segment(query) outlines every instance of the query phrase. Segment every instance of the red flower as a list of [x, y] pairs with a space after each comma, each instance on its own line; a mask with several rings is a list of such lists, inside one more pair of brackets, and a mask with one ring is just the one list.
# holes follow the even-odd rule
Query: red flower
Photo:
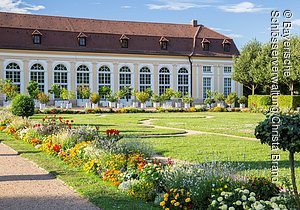
[[118, 130], [114, 129], [109, 129], [107, 130], [106, 131], [106, 135], [109, 136], [115, 135], [118, 136], [120, 132]]
[[68, 125], [68, 129], [71, 129], [71, 125]]
[[60, 145], [56, 144], [53, 146], [53, 151], [57, 153], [60, 151], [61, 147]]

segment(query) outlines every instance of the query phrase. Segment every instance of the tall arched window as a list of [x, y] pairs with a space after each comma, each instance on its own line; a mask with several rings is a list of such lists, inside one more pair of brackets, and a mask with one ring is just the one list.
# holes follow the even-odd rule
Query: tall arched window
[[30, 80], [35, 81], [38, 83], [38, 87], [41, 92], [44, 92], [44, 85], [45, 87], [44, 83], [45, 81], [44, 76], [45, 78], [44, 68], [41, 64], [37, 63], [35, 64], [33, 64], [30, 69]]
[[159, 95], [163, 94], [164, 92], [165, 94], [166, 89], [169, 88], [170, 88], [170, 72], [168, 68], [164, 67], [159, 70]]
[[[80, 65], [77, 69], [77, 77], [76, 75], [77, 88], [81, 86], [84, 86], [89, 88], [89, 68], [85, 65]], [[80, 94], [79, 95], [77, 90], [77, 99], [81, 99]]]
[[139, 76], [139, 81], [140, 85], [139, 87], [139, 91], [144, 91], [148, 88], [151, 88], [151, 72], [149, 68], [147, 67], [143, 67], [140, 69]]
[[106, 66], [101, 66], [98, 71], [98, 83], [99, 87], [98, 87], [99, 89], [104, 86], [110, 87], [111, 89], [111, 75], [110, 68]]
[[[131, 71], [128, 66], [124, 66], [120, 68], [119, 73], [119, 90], [123, 89], [127, 87], [130, 88], [131, 86]], [[131, 95], [129, 92], [129, 97], [130, 99]]]
[[57, 64], [54, 69], [54, 84], [58, 84], [62, 88], [68, 89], [68, 74], [66, 66], [62, 64]]
[[6, 66], [5, 73], [5, 77], [6, 79], [11, 81], [11, 82], [17, 86], [18, 90], [18, 92], [20, 92], [21, 82], [21, 70], [19, 65], [15, 63], [10, 63]]
[[185, 68], [180, 68], [178, 71], [178, 91], [182, 93], [182, 95], [187, 95], [189, 92], [189, 73], [187, 69]]

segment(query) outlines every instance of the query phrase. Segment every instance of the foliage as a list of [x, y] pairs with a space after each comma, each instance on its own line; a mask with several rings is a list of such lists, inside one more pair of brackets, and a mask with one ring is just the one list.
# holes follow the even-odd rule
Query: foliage
[[118, 101], [118, 97], [116, 92], [115, 94], [111, 94], [107, 96], [107, 100], [110, 102], [117, 102]]
[[248, 105], [249, 107], [262, 108], [267, 108], [272, 104], [271, 97], [272, 96], [266, 95], [250, 95], [248, 98]]
[[151, 88], [147, 88], [144, 92], [148, 93], [150, 98], [152, 97], [153, 93], [152, 89]]
[[147, 158], [151, 158], [155, 153], [155, 152], [152, 146], [146, 142], [136, 139], [131, 138], [129, 139], [124, 139], [124, 142], [123, 140], [118, 142], [117, 144], [114, 152], [117, 153], [128, 155], [133, 153], [137, 153], [142, 154]]
[[6, 100], [11, 100], [18, 94], [17, 90], [18, 90], [17, 86], [13, 84], [10, 80], [0, 80], [0, 91], [1, 93], [6, 95]]
[[95, 145], [97, 147], [105, 150], [110, 151], [114, 150], [116, 146], [116, 144], [119, 140], [123, 138], [124, 137], [120, 136], [120, 132], [117, 130], [113, 129], [109, 129], [107, 130], [106, 131], [106, 136], [98, 136], [96, 140]]
[[47, 93], [41, 92], [37, 95], [37, 98], [40, 102], [42, 104], [47, 104], [50, 100], [49, 95], [45, 94]]
[[136, 198], [138, 198], [147, 201], [153, 201], [155, 196], [155, 192], [153, 183], [144, 181], [145, 180], [134, 180], [130, 185], [128, 190], [128, 194]]
[[184, 95], [182, 99], [183, 103], [189, 104], [193, 102], [195, 100], [193, 98], [188, 96], [189, 95], [185, 95], [185, 97]]
[[214, 100], [218, 102], [221, 102], [225, 100], [225, 97], [223, 93], [219, 92], [214, 95]]
[[91, 93], [90, 98], [91, 103], [95, 104], [99, 103], [99, 102], [101, 98], [99, 94], [95, 92], [93, 93]]
[[294, 96], [290, 95], [279, 95], [278, 98], [278, 106], [281, 108], [296, 109], [298, 107], [300, 107], [300, 96], [292, 95]]
[[153, 102], [157, 103], [162, 102], [162, 98], [157, 94], [153, 94], [151, 100]]
[[237, 93], [235, 92], [231, 92], [227, 97], [225, 101], [227, 104], [231, 104], [236, 102], [237, 98], [238, 100]]
[[[77, 144], [82, 142], [86, 142], [95, 140], [97, 138], [99, 130], [98, 132], [98, 130], [88, 126], [79, 126], [75, 128], [77, 129], [68, 129], [66, 130], [67, 134], [62, 144], [62, 145], [64, 149], [68, 149], [73, 147]], [[65, 121], [67, 123], [69, 124], [69, 122]], [[63, 123], [62, 126], [64, 126]], [[72, 122], [73, 124], [73, 121]]]
[[101, 98], [102, 96], [106, 98], [110, 96], [112, 92], [111, 88], [108, 86], [103, 86], [99, 88], [98, 92], [100, 96]]
[[12, 114], [17, 116], [28, 117], [34, 115], [34, 102], [32, 98], [24, 95], [18, 94], [12, 101]]
[[164, 200], [160, 202], [160, 207], [161, 205], [163, 209], [168, 209], [173, 210], [182, 209], [187, 210], [192, 209], [193, 206], [192, 201], [190, 196], [190, 192], [189, 192], [182, 188], [183, 189], [173, 189], [173, 188], [168, 191], [168, 192], [164, 194], [163, 199]]
[[228, 110], [226, 108], [220, 107], [215, 107], [211, 109], [208, 111], [215, 112], [225, 112]]
[[57, 84], [52, 84], [52, 85], [48, 92], [51, 94], [53, 94], [55, 98], [59, 98], [61, 93], [61, 86]]
[[137, 92], [136, 95], [137, 100], [138, 100], [142, 103], [144, 103], [149, 100], [150, 96], [149, 93], [145, 92]]
[[72, 100], [76, 98], [76, 93], [74, 91], [70, 91], [64, 88], [62, 88], [61, 91], [60, 95], [61, 99], [66, 100]]
[[218, 93], [215, 91], [207, 90], [206, 93], [206, 99], [204, 101], [205, 104], [209, 104], [210, 105], [214, 103], [215, 103], [215, 99], [214, 99], [216, 94]]
[[180, 99], [182, 97], [182, 93], [179, 91], [174, 91], [173, 94], [173, 98], [176, 99]]
[[34, 99], [38, 99], [38, 95], [40, 91], [38, 87], [38, 82], [36, 81], [32, 81], [32, 79], [29, 83], [28, 87], [27, 88], [29, 96]]
[[90, 88], [88, 86], [82, 85], [80, 86], [78, 86], [77, 89], [79, 96], [79, 98], [84, 99], [89, 99], [91, 92], [90, 93]]
[[246, 104], [248, 100], [246, 96], [242, 96], [238, 99], [238, 103], [242, 104]]

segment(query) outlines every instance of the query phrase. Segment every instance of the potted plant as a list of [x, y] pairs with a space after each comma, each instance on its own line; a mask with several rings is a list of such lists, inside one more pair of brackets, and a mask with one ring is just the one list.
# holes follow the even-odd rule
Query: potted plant
[[241, 109], [245, 108], [247, 101], [247, 97], [245, 96], [241, 96], [238, 100], [239, 105], [240, 103], [240, 107]]
[[[82, 86], [78, 86], [77, 89], [79, 95], [80, 96], [78, 97], [82, 99], [82, 103], [81, 106], [85, 106], [85, 108], [90, 108], [91, 106], [91, 105], [88, 99], [89, 99], [91, 92], [90, 93], [90, 88], [88, 86], [80, 85]], [[80, 103], [79, 104], [80, 106]]]
[[64, 88], [63, 88], [60, 95], [61, 99], [65, 100], [63, 101], [61, 101], [60, 107], [63, 108], [68, 108], [66, 109], [72, 108], [72, 104], [70, 100], [74, 100], [76, 97], [76, 93], [74, 91], [70, 91]]
[[233, 93], [230, 93], [227, 97], [225, 101], [227, 105], [231, 108], [235, 107], [234, 106], [234, 102], [235, 103], [238, 97], [237, 96], [236, 92], [231, 92]]
[[224, 94], [219, 92], [220, 93], [216, 93], [214, 96], [214, 100], [216, 101], [218, 107], [224, 107], [224, 102], [225, 98]]
[[112, 108], [116, 108], [116, 104], [118, 100], [118, 98], [116, 94], [117, 93], [113, 94], [111, 92], [111, 94], [107, 96], [107, 100], [109, 101], [109, 107]]
[[98, 104], [101, 98], [99, 94], [95, 92], [93, 93], [91, 93], [90, 98], [90, 102], [92, 103], [92, 107], [93, 109], [98, 108]]
[[182, 94], [180, 91], [174, 91], [173, 96], [173, 97], [175, 101], [175, 108], [181, 108], [182, 104], [181, 102]]
[[207, 90], [206, 93], [206, 99], [204, 100], [204, 104], [208, 105], [207, 106], [207, 107], [212, 108], [214, 103], [215, 103], [215, 98], [214, 100], [216, 93], [215, 91]]
[[183, 97], [182, 100], [184, 104], [184, 108], [188, 109], [189, 108], [190, 108], [191, 103], [195, 100], [193, 98], [188, 96], [189, 95], [187, 95]]
[[136, 100], [138, 100], [137, 97], [137, 93], [138, 93], [137, 89], [133, 89], [131, 90], [132, 100], [132, 107], [137, 108], [139, 105], [138, 101]]
[[[153, 93], [152, 89], [149, 87], [150, 88], [146, 88], [146, 90], [142, 92], [145, 92], [149, 94], [149, 99], [152, 97]], [[147, 101], [146, 102], [146, 107], [151, 107], [152, 106], [152, 102], [149, 100]]]
[[9, 106], [11, 104], [11, 100], [16, 96], [18, 95], [18, 87], [16, 85], [12, 84], [13, 83], [9, 80], [1, 80], [0, 83], [0, 92], [5, 95], [4, 107], [5, 106]]
[[111, 88], [108, 86], [104, 86], [100, 87], [98, 92], [100, 96], [100, 102], [102, 98], [103, 100], [103, 101], [99, 103], [102, 104], [102, 106], [108, 106], [107, 103], [106, 99], [109, 97], [112, 92]]
[[161, 98], [163, 102], [163, 107], [165, 108], [172, 107], [172, 103], [173, 104], [171, 100], [171, 98], [172, 98], [174, 94], [174, 90], [170, 89], [172, 88], [167, 88], [165, 92], [165, 94], [164, 92], [161, 96]]
[[136, 92], [137, 101], [138, 99], [141, 103], [141, 108], [144, 109], [146, 108], [146, 101], [148, 101], [150, 97], [148, 93], [146, 92], [138, 92], [137, 94]]
[[40, 104], [40, 108], [41, 110], [45, 109], [46, 105], [50, 100], [50, 99], [49, 95], [45, 94], [47, 93], [41, 92], [39, 94], [38, 92], [37, 99], [39, 100]]
[[34, 99], [35, 107], [37, 107], [35, 108], [40, 107], [40, 102], [38, 100], [38, 95], [40, 91], [38, 87], [38, 82], [34, 81], [31, 80], [29, 83], [28, 87], [27, 88], [28, 93], [31, 98]]
[[127, 93], [127, 89], [125, 88], [123, 89], [122, 89], [115, 93], [118, 100], [117, 104], [117, 108], [123, 108], [124, 106], [124, 105], [121, 101], [121, 99], [125, 97]]
[[161, 97], [157, 94], [153, 94], [151, 100], [153, 103], [153, 107], [156, 108], [160, 107]]

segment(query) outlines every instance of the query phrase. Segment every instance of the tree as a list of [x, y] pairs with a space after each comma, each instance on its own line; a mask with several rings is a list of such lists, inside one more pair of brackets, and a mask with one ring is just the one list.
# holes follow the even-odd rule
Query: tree
[[137, 92], [136, 95], [137, 100], [141, 102], [141, 103], [145, 103], [148, 99], [149, 101], [150, 95], [146, 92]]
[[98, 104], [101, 98], [99, 94], [97, 92], [93, 92], [92, 94], [91, 92], [90, 98], [90, 102], [94, 104]]
[[[279, 65], [280, 72], [279, 76], [280, 82], [281, 82], [286, 85], [287, 85], [291, 93], [292, 96], [293, 94], [295, 89], [295, 85], [300, 83], [300, 78], [300, 37], [298, 36], [292, 36], [290, 40], [289, 44], [285, 44], [289, 42], [280, 41], [279, 46], [279, 56], [280, 54]], [[287, 72], [284, 68], [284, 57], [288, 58], [285, 62], [289, 59], [291, 63], [289, 64], [290, 68]], [[290, 75], [286, 75], [289, 71]], [[290, 54], [287, 52], [290, 51]]]
[[80, 85], [82, 86], [78, 86], [77, 89], [79, 96], [79, 98], [84, 99], [89, 99], [91, 92], [89, 87], [88, 86]]
[[0, 80], [0, 91], [1, 93], [6, 95], [6, 100], [11, 100], [18, 94], [17, 89], [18, 91], [18, 87], [15, 85], [9, 80]]
[[61, 91], [60, 95], [61, 99], [66, 100], [72, 100], [76, 98], [76, 93], [74, 91], [70, 91], [64, 88], [62, 88]]
[[100, 87], [98, 92], [101, 98], [103, 96], [105, 98], [109, 97], [112, 91], [110, 87], [108, 86], [104, 86]]
[[12, 114], [18, 116], [22, 116], [22, 118], [26, 117], [27, 119], [30, 115], [31, 117], [34, 113], [34, 102], [32, 98], [28, 96], [19, 94], [12, 100]]
[[261, 43], [256, 40], [253, 40], [246, 44], [243, 48], [239, 57], [235, 57], [234, 60], [234, 68], [233, 79], [238, 82], [242, 83], [243, 85], [251, 90], [252, 90], [252, 95], [254, 95], [255, 91], [255, 90], [258, 86], [264, 82], [264, 74], [263, 72], [256, 69], [256, 65], [258, 65], [255, 61], [257, 57], [261, 52], [262, 51], [262, 47]]
[[[281, 114], [279, 115], [272, 115], [268, 116], [265, 120], [259, 123], [255, 130], [255, 134], [256, 138], [260, 139], [262, 144], [268, 144], [274, 150], [281, 149], [285, 151], [289, 151], [289, 158], [291, 173], [291, 178], [294, 192], [298, 208], [300, 210], [300, 202], [296, 183], [295, 166], [295, 162], [294, 157], [295, 153], [300, 153], [300, 115], [298, 114], [291, 115], [287, 114]], [[278, 123], [278, 128], [276, 125], [276, 133], [279, 132], [276, 140], [276, 135], [272, 135], [274, 127], [274, 122]]]
[[29, 86], [27, 87], [28, 93], [31, 98], [36, 99], [38, 98], [38, 95], [40, 91], [38, 87], [38, 82], [32, 80], [29, 82]]
[[56, 84], [52, 84], [52, 85], [48, 92], [49, 92], [49, 93], [54, 95], [54, 98], [59, 98], [61, 93], [61, 89], [60, 85]]

